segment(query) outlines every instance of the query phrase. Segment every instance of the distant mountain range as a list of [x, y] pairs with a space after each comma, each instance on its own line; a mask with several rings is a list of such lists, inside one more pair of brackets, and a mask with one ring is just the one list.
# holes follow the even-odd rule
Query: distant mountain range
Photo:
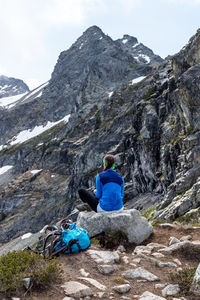
[[22, 80], [10, 77], [7, 77], [3, 75], [0, 75], [0, 98], [14, 96], [25, 93], [30, 91], [29, 88]]

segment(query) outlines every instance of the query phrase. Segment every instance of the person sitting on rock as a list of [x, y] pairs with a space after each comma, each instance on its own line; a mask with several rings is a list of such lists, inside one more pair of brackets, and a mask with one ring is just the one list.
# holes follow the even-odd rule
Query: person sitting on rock
[[103, 172], [97, 175], [96, 180], [96, 190], [95, 194], [85, 189], [81, 188], [78, 192], [80, 197], [82, 201], [88, 203], [92, 210], [96, 212], [113, 211], [119, 211], [123, 210], [124, 183], [123, 177], [114, 170], [115, 166], [115, 159], [113, 155], [106, 155], [103, 160], [104, 167]]

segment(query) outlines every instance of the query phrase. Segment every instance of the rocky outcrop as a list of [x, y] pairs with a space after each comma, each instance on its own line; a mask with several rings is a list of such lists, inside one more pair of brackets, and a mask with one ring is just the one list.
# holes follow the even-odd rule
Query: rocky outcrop
[[93, 212], [81, 212], [78, 217], [77, 226], [84, 228], [88, 231], [89, 235], [92, 236], [96, 235], [102, 232], [116, 233], [120, 231], [126, 234], [127, 238], [130, 243], [140, 244], [150, 236], [153, 232], [153, 228], [144, 217], [142, 217], [138, 211], [134, 209], [130, 210], [126, 210], [118, 212], [97, 213]]

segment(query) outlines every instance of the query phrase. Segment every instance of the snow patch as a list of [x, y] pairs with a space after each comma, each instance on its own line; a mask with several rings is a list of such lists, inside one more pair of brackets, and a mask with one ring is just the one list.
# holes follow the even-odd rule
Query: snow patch
[[104, 37], [100, 37], [99, 40], [100, 40]]
[[10, 142], [10, 145], [14, 145], [20, 143], [22, 143], [30, 139], [39, 135], [45, 131], [60, 123], [60, 122], [64, 122], [67, 123], [70, 117], [70, 114], [69, 114], [62, 119], [56, 122], [52, 122], [48, 121], [48, 122], [44, 127], [43, 125], [37, 126], [32, 130], [30, 129], [22, 131], [16, 136], [14, 136]]
[[140, 43], [137, 43], [131, 47], [134, 48], [138, 46], [139, 44]]
[[145, 76], [140, 76], [140, 77], [133, 79], [131, 82], [132, 85], [137, 83], [141, 81], [145, 78], [147, 77]]
[[31, 235], [32, 237], [32, 233], [28, 233], [24, 234], [22, 237], [21, 235], [21, 239], [26, 239], [30, 237]]
[[108, 95], [109, 97], [110, 99], [113, 94], [113, 90], [111, 93], [110, 91]]
[[1, 167], [0, 170], [0, 175], [4, 174], [6, 172], [14, 166], [8, 165], [5, 166]]
[[121, 43], [126, 44], [128, 40], [128, 39], [125, 39], [121, 41], [123, 42]]
[[27, 94], [27, 92], [25, 92], [25, 93], [9, 97], [0, 98], [0, 106], [6, 108], [10, 108], [15, 105], [15, 101], [16, 102], [21, 98]]
[[139, 62], [140, 62], [139, 57], [134, 57], [134, 59], [135, 59]]
[[31, 170], [31, 173], [34, 175], [39, 173], [44, 169], [39, 169], [41, 170]]
[[149, 56], [142, 54], [137, 55], [139, 56], [133, 57], [139, 62], [140, 62], [140, 58], [146, 59], [145, 60], [147, 64], [151, 61], [151, 60]]
[[145, 59], [147, 62], [148, 64], [151, 60], [150, 57], [146, 55], [142, 54], [139, 55], [139, 56]]
[[38, 97], [42, 96], [43, 91], [39, 91], [41, 92], [36, 96]]
[[80, 47], [78, 48], [81, 49], [83, 47], [84, 43], [81, 43]]

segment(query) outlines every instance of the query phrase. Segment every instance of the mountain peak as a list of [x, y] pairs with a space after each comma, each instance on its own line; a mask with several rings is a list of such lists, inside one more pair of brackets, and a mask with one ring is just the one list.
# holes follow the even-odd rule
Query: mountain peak
[[99, 34], [104, 35], [103, 31], [98, 27], [98, 26], [94, 25], [90, 27], [85, 31], [84, 30], [83, 35]]

